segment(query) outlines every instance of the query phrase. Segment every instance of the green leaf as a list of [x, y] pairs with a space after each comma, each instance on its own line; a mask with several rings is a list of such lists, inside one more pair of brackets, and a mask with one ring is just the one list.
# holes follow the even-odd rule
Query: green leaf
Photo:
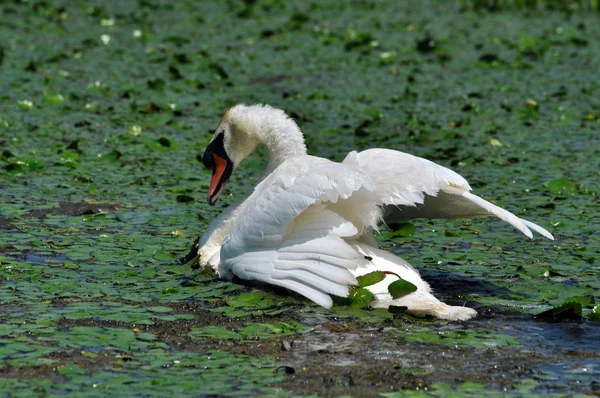
[[354, 308], [361, 308], [369, 305], [373, 299], [373, 294], [368, 290], [362, 287], [358, 287], [360, 288], [355, 288], [350, 291], [349, 297], [351, 301], [350, 307]]
[[80, 267], [79, 265], [74, 263], [70, 261], [64, 261], [63, 264], [64, 267], [68, 269], [79, 269]]
[[600, 320], [600, 305], [597, 305], [592, 308], [592, 309], [585, 317], [591, 320]]
[[151, 333], [140, 332], [135, 334], [136, 339], [143, 341], [149, 342], [154, 341], [157, 339], [157, 336]]
[[88, 373], [88, 371], [74, 364], [66, 364], [68, 365], [61, 366], [56, 369], [57, 373], [64, 376], [69, 377], [80, 375], [84, 375]]
[[543, 312], [536, 315], [537, 318], [548, 320], [582, 319], [582, 304], [577, 301], [567, 301], [562, 304], [551, 309]]
[[242, 337], [236, 332], [228, 329], [222, 326], [207, 326], [200, 328], [192, 328], [188, 334], [192, 339], [196, 339], [205, 337], [223, 339], [239, 339]]
[[297, 333], [308, 328], [299, 323], [292, 321], [290, 322], [281, 322], [273, 324], [263, 323], [250, 323], [240, 330], [242, 336], [249, 338], [265, 338], [283, 335], [287, 335]]
[[394, 237], [402, 236], [404, 237], [408, 237], [412, 236], [416, 229], [415, 225], [411, 223], [404, 223], [402, 224], [398, 224], [394, 225], [394, 230], [391, 235]]
[[147, 307], [146, 310], [155, 313], [168, 313], [173, 311], [174, 310], [170, 307], [164, 306], [154, 306], [152, 307]]
[[43, 97], [43, 101], [42, 101], [44, 105], [54, 105], [54, 106], [63, 104], [64, 100], [65, 100], [63, 96], [63, 95], [55, 93], [44, 93]]
[[377, 271], [376, 271], [357, 277], [358, 285], [360, 287], [365, 287], [370, 286], [382, 281], [386, 276], [383, 272]]
[[595, 303], [595, 300], [593, 296], [575, 296], [565, 299], [565, 303], [571, 302], [575, 302], [581, 304], [583, 309], [584, 308], [592, 308]]
[[554, 270], [550, 267], [546, 267], [548, 268], [543, 269], [540, 275], [546, 278], [563, 276], [565, 276], [560, 273]]
[[577, 192], [577, 184], [571, 181], [566, 177], [561, 177], [548, 182], [544, 185], [554, 194], [559, 194], [564, 193], [562, 194], [572, 195]]
[[152, 150], [159, 151], [166, 151], [170, 149], [171, 145], [170, 141], [164, 138], [161, 138], [157, 140], [148, 139], [144, 139], [142, 140], [146, 146], [148, 148]]
[[92, 184], [88, 186], [88, 193], [91, 195], [97, 195], [99, 192], [98, 188], [96, 184]]
[[227, 300], [227, 304], [232, 307], [246, 307], [254, 305], [261, 301], [265, 297], [265, 293], [260, 291], [256, 291], [254, 292], [244, 293], [237, 296], [231, 298]]
[[388, 290], [392, 297], [392, 298], [397, 299], [414, 292], [417, 290], [417, 287], [412, 283], [400, 278], [400, 279], [392, 283], [388, 286]]
[[307, 329], [307, 327], [294, 321], [282, 322], [272, 324], [264, 323], [247, 323], [244, 327], [240, 328], [236, 331], [228, 329], [222, 326], [207, 326], [200, 328], [192, 328], [188, 335], [194, 339], [207, 337], [215, 339], [229, 340], [260, 339], [268, 338], [299, 333]]

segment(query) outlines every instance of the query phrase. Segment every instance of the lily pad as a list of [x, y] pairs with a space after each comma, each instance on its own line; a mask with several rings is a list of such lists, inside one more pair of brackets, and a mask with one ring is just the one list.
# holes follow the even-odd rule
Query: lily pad
[[417, 290], [417, 287], [412, 283], [400, 278], [400, 279], [393, 282], [388, 286], [388, 290], [393, 299], [397, 299], [414, 292]]
[[387, 276], [382, 272], [376, 271], [358, 277], [356, 278], [358, 282], [358, 286], [361, 287], [365, 287], [370, 286], [382, 281]]

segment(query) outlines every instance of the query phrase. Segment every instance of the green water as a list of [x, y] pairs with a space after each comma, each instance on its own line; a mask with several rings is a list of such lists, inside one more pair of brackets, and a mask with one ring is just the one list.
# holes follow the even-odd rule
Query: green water
[[[465, 2], [343, 1], [58, 1], [0, 1], [0, 353], [0, 396], [111, 395], [340, 395], [371, 396], [401, 390], [410, 396], [486, 395], [584, 394], [600, 390], [600, 327], [589, 298], [600, 296], [599, 187], [600, 68], [598, 12], [517, 6], [492, 10], [468, 7]], [[286, 110], [301, 125], [310, 153], [341, 161], [350, 150], [382, 146], [419, 155], [454, 169], [468, 179], [477, 194], [552, 231], [557, 240], [527, 239], [500, 221], [483, 219], [460, 221], [419, 221], [403, 231], [381, 231], [380, 243], [416, 266], [445, 301], [475, 307], [482, 316], [464, 324], [395, 316], [383, 310], [364, 310], [340, 306], [328, 311], [287, 293], [227, 282], [175, 262], [220, 211], [254, 185], [267, 161], [263, 151], [243, 162], [215, 208], [204, 203], [210, 175], [197, 161], [227, 107], [239, 103], [268, 103]], [[567, 315], [549, 323], [533, 316], [569, 301]]]

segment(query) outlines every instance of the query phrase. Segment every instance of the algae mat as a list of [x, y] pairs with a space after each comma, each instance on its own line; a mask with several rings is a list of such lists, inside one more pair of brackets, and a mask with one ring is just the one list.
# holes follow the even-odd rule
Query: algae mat
[[[569, 7], [524, 9], [470, 8], [468, 2], [322, 1], [40, 1], [0, 1], [0, 389], [2, 396], [141, 396], [298, 395], [465, 396], [594, 394], [600, 390], [600, 327], [596, 303], [600, 281], [599, 205], [600, 53], [598, 14]], [[453, 168], [465, 176], [480, 195], [553, 231], [557, 241], [529, 240], [495, 220], [423, 221], [380, 232], [380, 243], [417, 266], [444, 300], [476, 307], [481, 316], [469, 323], [451, 323], [343, 305], [326, 310], [286, 293], [217, 280], [212, 274], [175, 264], [218, 212], [254, 185], [265, 162], [264, 151], [243, 162], [218, 207], [204, 204], [210, 174], [196, 162], [224, 111], [237, 102], [264, 102], [286, 109], [302, 126], [311, 153], [341, 161], [349, 150], [381, 146], [413, 153]]]

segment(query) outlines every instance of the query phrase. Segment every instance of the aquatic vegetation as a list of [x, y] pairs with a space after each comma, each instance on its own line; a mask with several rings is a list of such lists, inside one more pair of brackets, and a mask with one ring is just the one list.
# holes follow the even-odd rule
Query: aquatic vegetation
[[[328, 2], [230, 1], [49, 2], [32, 1], [0, 3], [0, 103], [0, 391], [17, 396], [58, 393], [96, 395], [127, 388], [141, 395], [299, 395], [360, 395], [396, 391], [415, 395], [484, 394], [575, 394], [598, 390], [600, 255], [598, 185], [598, 131], [600, 124], [598, 69], [597, 13], [580, 12], [580, 8], [505, 6], [491, 10], [463, 4], [376, 2]], [[458, 170], [483, 196], [497, 198], [497, 204], [553, 230], [556, 242], [528, 241], [500, 222], [483, 219], [458, 221], [420, 221], [380, 231], [378, 242], [416, 266], [445, 301], [477, 307], [482, 316], [461, 326], [410, 317], [340, 301], [330, 312], [284, 292], [219, 280], [213, 274], [174, 263], [219, 211], [252, 186], [266, 162], [265, 152], [247, 159], [215, 208], [204, 204], [210, 176], [197, 162], [224, 110], [238, 102], [266, 102], [288, 110], [306, 134], [310, 153], [340, 161], [352, 149], [382, 146], [410, 152]]]

